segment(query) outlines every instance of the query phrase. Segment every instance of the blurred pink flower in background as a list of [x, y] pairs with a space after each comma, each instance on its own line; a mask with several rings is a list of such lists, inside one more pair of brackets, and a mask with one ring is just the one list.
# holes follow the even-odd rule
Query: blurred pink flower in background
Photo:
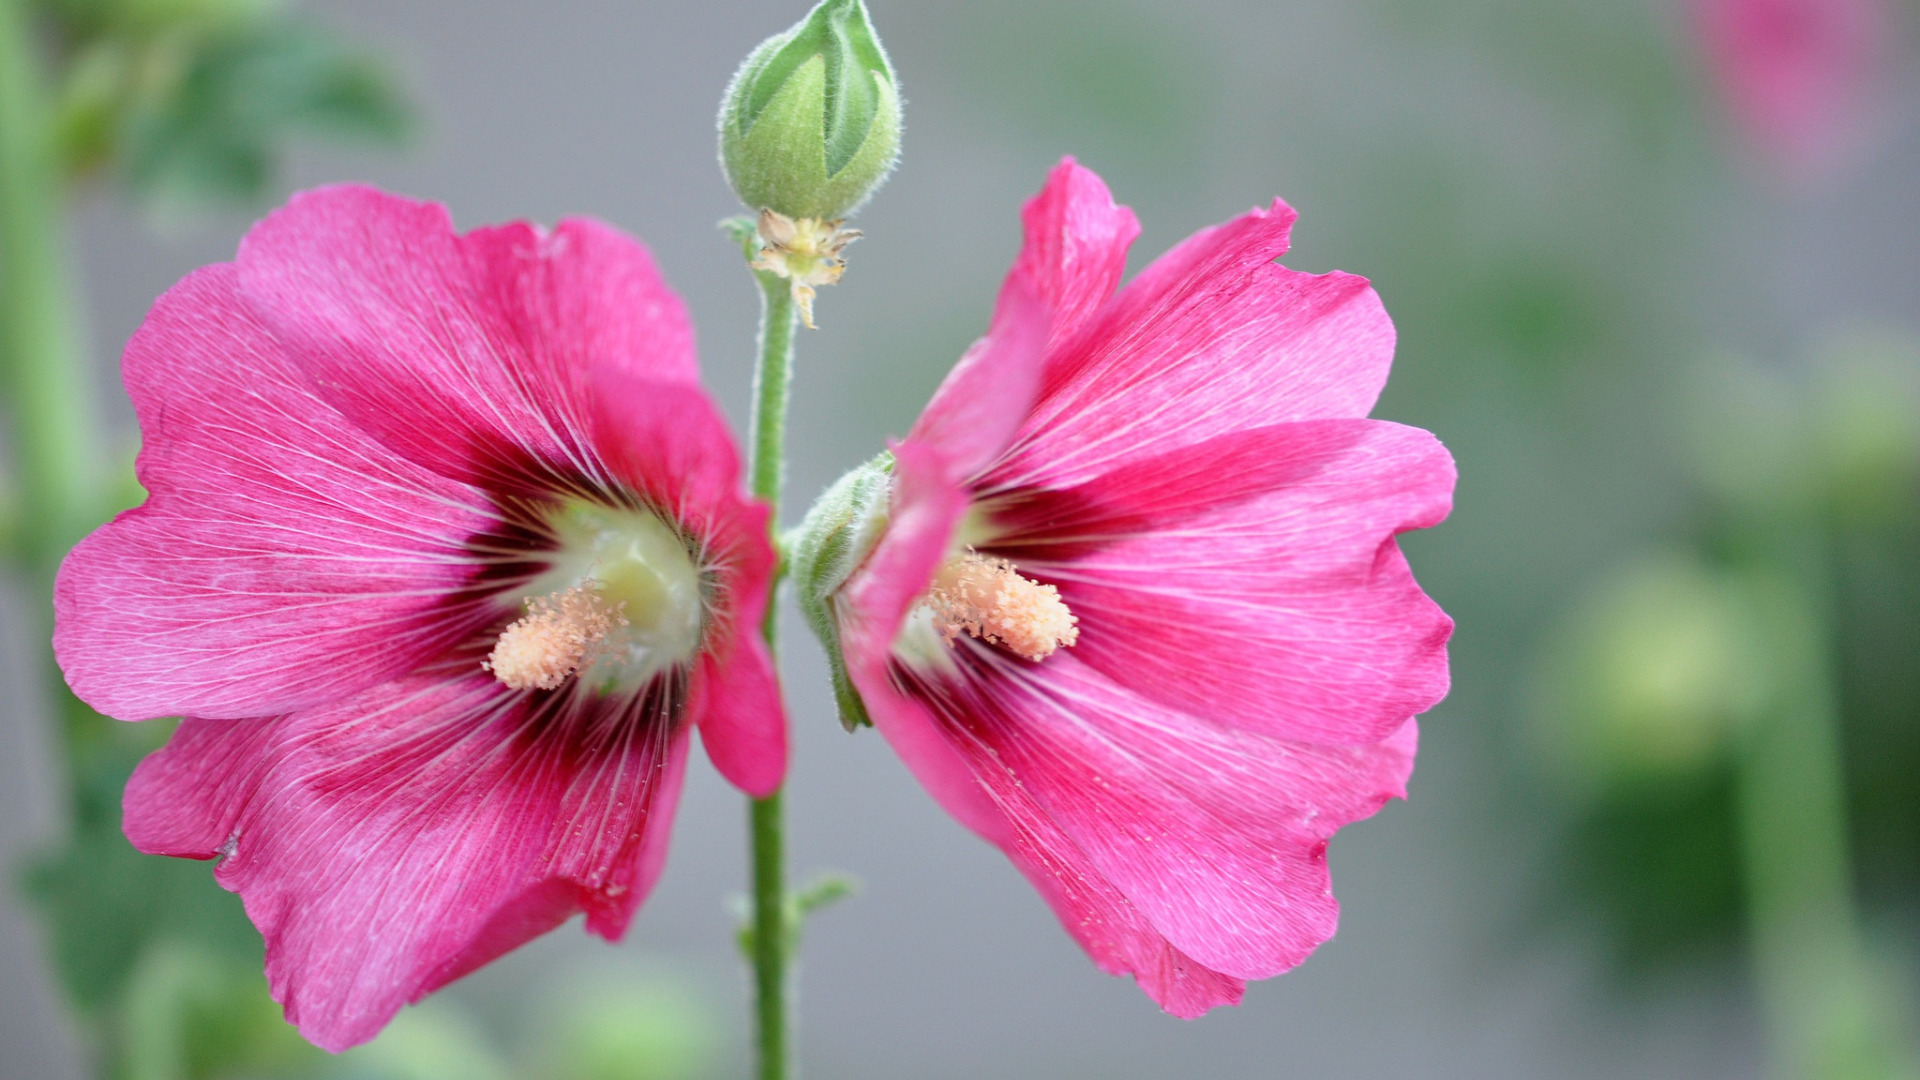
[[876, 725], [947, 811], [1008, 854], [1103, 970], [1129, 974], [1167, 1011], [1187, 1018], [1241, 999], [1246, 982], [1292, 968], [1334, 932], [1337, 914], [1324, 854], [1331, 835], [1404, 793], [1417, 745], [1414, 716], [1445, 696], [1450, 620], [1419, 589], [1393, 537], [1445, 518], [1455, 478], [1449, 453], [1426, 431], [1365, 418], [1388, 375], [1394, 328], [1367, 280], [1346, 274], [1307, 275], [1277, 265], [1295, 215], [1283, 202], [1193, 235], [1116, 292], [1138, 223], [1095, 174], [1066, 159], [1025, 211], [1026, 238], [987, 335], [962, 359], [895, 453], [888, 528], [834, 600], [849, 671]]
[[727, 425], [701, 389], [686, 312], [638, 243], [595, 221], [567, 220], [549, 233], [520, 223], [455, 235], [445, 209], [348, 186], [303, 194], [250, 231], [235, 262], [200, 269], [161, 298], [126, 350], [123, 373], [146, 439], [137, 470], [150, 498], [77, 546], [57, 581], [55, 651], [77, 695], [117, 719], [187, 716], [169, 743], [138, 767], [125, 794], [125, 833], [144, 852], [222, 861], [214, 873], [265, 935], [271, 990], [307, 1038], [334, 1051], [372, 1038], [400, 1007], [584, 910], [591, 933], [619, 938], [662, 866], [692, 728], [730, 781], [759, 796], [776, 788], [785, 769], [785, 729], [768, 655], [756, 635], [773, 566], [765, 508], [745, 502]]
[[1860, 135], [1875, 79], [1887, 55], [1892, 22], [1886, 0], [1690, 0], [1691, 23], [1722, 103], [1746, 139], [1782, 170], [1795, 174], [1827, 168]]

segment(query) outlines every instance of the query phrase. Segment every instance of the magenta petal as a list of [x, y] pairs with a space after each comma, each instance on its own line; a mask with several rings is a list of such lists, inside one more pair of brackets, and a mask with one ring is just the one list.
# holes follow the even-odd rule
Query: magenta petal
[[987, 491], [1016, 486], [1061, 487], [1084, 481], [1135, 457], [1162, 453], [1238, 430], [1300, 420], [1365, 417], [1389, 372], [1395, 337], [1393, 325], [1366, 279], [1342, 273], [1312, 275], [1291, 271], [1272, 262], [1285, 250], [1293, 212], [1277, 200], [1274, 207], [1199, 233], [1149, 267], [1096, 316], [1096, 321], [1050, 360], [1045, 387], [1007, 454], [980, 482]]
[[[969, 641], [968, 678], [927, 683], [925, 688], [953, 744], [1003, 808], [1027, 801], [1073, 845], [1036, 848], [1027, 855], [1067, 881], [1098, 877], [1112, 884], [1176, 950], [1215, 971], [1240, 979], [1265, 978], [1296, 965], [1333, 933], [1338, 918], [1325, 863], [1325, 843], [1343, 824], [1372, 815], [1388, 798], [1401, 795], [1413, 762], [1410, 740], [1399, 738], [1361, 746], [1324, 746], [1232, 731], [1156, 706], [1063, 654], [1038, 667]], [[1013, 821], [1032, 843], [1043, 831], [1016, 813]]]
[[233, 266], [218, 264], [191, 275], [160, 299], [126, 350], [123, 372], [146, 439], [137, 468], [149, 500], [82, 541], [63, 563], [55, 591], [55, 652], [76, 694], [108, 715], [130, 720], [185, 713], [208, 717], [258, 716], [301, 708], [375, 685], [468, 635], [493, 612], [467, 588], [476, 571], [465, 543], [492, 523], [491, 507], [473, 491], [397, 457], [315, 397], [306, 380], [237, 299]]
[[886, 674], [869, 669], [854, 672], [875, 724], [916, 777], [942, 807], [964, 825], [1001, 849], [1037, 889], [1069, 932], [1104, 972], [1117, 975], [1132, 974], [1142, 989], [1171, 1014], [1193, 1019], [1216, 1006], [1239, 1003], [1245, 981], [1215, 972], [1180, 952], [1109, 882], [1091, 868], [1077, 846], [1019, 784], [989, 786], [975, 774], [979, 746], [944, 727], [914, 694], [900, 692]]
[[908, 442], [937, 448], [954, 475], [963, 477], [978, 471], [1002, 452], [1039, 390], [1051, 313], [1018, 269], [1003, 284], [990, 332], [971, 346], [942, 383], [909, 434]]
[[255, 227], [242, 243], [239, 260], [243, 293], [332, 404], [398, 452], [447, 476], [504, 490], [598, 476], [577, 411], [584, 366], [609, 365], [659, 382], [693, 379], [692, 337], [679, 301], [661, 281], [643, 247], [611, 230], [588, 222], [567, 222], [549, 235], [519, 223], [456, 236], [445, 209], [356, 186], [305, 192]]
[[617, 370], [601, 369], [589, 379], [593, 440], [611, 475], [701, 539], [700, 559], [711, 577], [709, 622], [693, 707], [709, 757], [729, 781], [756, 798], [771, 794], [783, 780], [788, 753], [786, 720], [771, 660], [758, 636], [777, 559], [768, 535], [768, 510], [764, 505], [747, 503], [739, 492], [739, 461], [722, 415], [698, 387], [635, 379]]
[[1113, 293], [1124, 270], [1128, 247], [1140, 228], [1131, 210], [1116, 205], [1101, 178], [1067, 157], [1052, 172], [1045, 187], [1024, 208], [1025, 245], [1002, 287], [990, 332], [971, 347], [945, 379], [910, 432], [909, 440], [937, 446], [958, 476], [969, 476], [989, 464], [1006, 446], [1037, 396], [1047, 353], [1072, 336]]
[[[583, 399], [590, 414], [582, 430], [590, 432], [594, 450], [613, 480], [659, 508], [693, 534], [710, 538], [721, 532], [720, 545], [739, 549], [736, 557], [748, 561], [741, 569], [771, 576], [773, 559], [765, 506], [748, 503], [741, 489], [740, 460], [723, 415], [698, 386], [636, 379], [619, 370], [597, 370], [583, 382]], [[734, 599], [756, 607], [746, 615], [754, 626], [765, 601], [759, 587], [743, 589]]]
[[1012, 273], [1027, 278], [1054, 313], [1048, 348], [1060, 346], [1082, 328], [1098, 308], [1112, 297], [1124, 272], [1128, 250], [1141, 229], [1131, 209], [1116, 205], [1106, 184], [1091, 170], [1079, 165], [1069, 155], [1054, 168], [1042, 190], [1023, 207], [1024, 245]]
[[291, 1021], [313, 1042], [335, 1052], [373, 1037], [400, 1007], [583, 910], [594, 933], [617, 938], [658, 874], [683, 770], [687, 737], [660, 713], [664, 701], [589, 702], [568, 694], [511, 694], [479, 672], [467, 677], [443, 671], [378, 687], [348, 702], [267, 722], [185, 721], [171, 743], [137, 768], [126, 793], [126, 834], [143, 851], [198, 858], [223, 857], [215, 878], [239, 895], [267, 941], [269, 982]]
[[1139, 694], [1214, 722], [1283, 737], [1345, 743], [1377, 741], [1445, 697], [1451, 622], [1415, 581], [1393, 538], [1399, 532], [1436, 525], [1449, 511], [1455, 474], [1451, 457], [1429, 432], [1381, 421], [1342, 420], [1291, 424], [1242, 433], [1125, 466], [1073, 489], [1027, 495], [1003, 524], [1014, 532], [993, 548], [1059, 588], [1082, 625], [1074, 656]]
[[715, 767], [729, 782], [753, 798], [765, 798], [778, 790], [785, 776], [789, 750], [784, 708], [771, 657], [758, 637], [749, 632], [741, 640], [725, 666], [710, 657], [702, 658], [704, 697], [695, 707], [702, 744]]

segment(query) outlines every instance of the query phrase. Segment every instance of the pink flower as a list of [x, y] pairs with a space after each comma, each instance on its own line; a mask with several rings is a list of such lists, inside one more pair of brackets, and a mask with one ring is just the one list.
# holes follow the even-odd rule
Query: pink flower
[[773, 567], [765, 510], [739, 494], [739, 462], [723, 419], [701, 391], [686, 313], [638, 243], [595, 221], [569, 220], [547, 233], [521, 222], [456, 236], [444, 209], [357, 187], [304, 193], [249, 232], [235, 262], [198, 270], [161, 298], [125, 352], [125, 379], [146, 437], [138, 474], [151, 497], [86, 539], [68, 558], [57, 581], [55, 651], [76, 694], [114, 718], [189, 717], [128, 783], [124, 830], [143, 852], [221, 861], [215, 873], [265, 935], [271, 990], [308, 1039], [335, 1051], [372, 1038], [400, 1007], [583, 911], [589, 932], [618, 939], [661, 869], [693, 728], [726, 778], [757, 796], [778, 787], [786, 758], [784, 723], [768, 655], [756, 636]]
[[1890, 28], [1885, 0], [1691, 0], [1694, 29], [1721, 97], [1743, 133], [1778, 163], [1793, 170], [1820, 166], [1854, 134]]
[[1336, 929], [1324, 848], [1336, 830], [1404, 794], [1417, 743], [1414, 716], [1445, 696], [1450, 620], [1418, 589], [1393, 536], [1440, 522], [1449, 510], [1455, 469], [1430, 433], [1366, 417], [1388, 373], [1395, 332], [1368, 282], [1347, 274], [1306, 275], [1276, 265], [1295, 215], [1283, 202], [1192, 236], [1116, 292], [1137, 222], [1093, 173], [1066, 159], [1025, 211], [1026, 243], [1003, 289], [991, 331], [957, 365], [895, 454], [885, 532], [829, 601], [851, 679], [874, 722], [943, 807], [1010, 856], [1104, 971], [1130, 974], [1167, 1011], [1186, 1018], [1241, 999], [1245, 983], [1295, 966]]

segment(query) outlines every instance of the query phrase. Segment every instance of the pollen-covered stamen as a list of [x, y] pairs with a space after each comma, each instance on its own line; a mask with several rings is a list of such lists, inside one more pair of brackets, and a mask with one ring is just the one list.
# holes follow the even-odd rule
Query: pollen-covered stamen
[[590, 581], [529, 601], [526, 614], [503, 630], [484, 667], [509, 688], [553, 690], [591, 663], [613, 629], [629, 624], [623, 613], [624, 605], [609, 605], [600, 595], [597, 584]]
[[981, 555], [972, 550], [946, 560], [934, 578], [933, 586], [923, 601], [931, 614], [934, 627], [949, 642], [964, 632], [1002, 647], [1031, 661], [1044, 660], [1059, 648], [1076, 644], [1078, 637], [1077, 619], [1052, 585], [1041, 584], [1021, 576], [1010, 561]]

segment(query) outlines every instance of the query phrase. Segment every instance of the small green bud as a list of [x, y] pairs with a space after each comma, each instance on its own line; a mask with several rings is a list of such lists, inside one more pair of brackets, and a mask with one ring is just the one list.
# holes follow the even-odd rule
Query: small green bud
[[838, 220], [853, 212], [884, 181], [899, 156], [900, 103], [894, 74], [861, 0], [822, 0], [802, 22], [762, 43], [749, 56], [728, 86], [719, 118], [721, 163], [731, 187], [749, 208], [770, 209], [793, 219]]
[[846, 668], [835, 608], [837, 593], [875, 545], [889, 520], [892, 453], [883, 453], [837, 480], [812, 506], [801, 524], [785, 536], [785, 542], [800, 607], [827, 655], [841, 723], [849, 732], [872, 723]]

